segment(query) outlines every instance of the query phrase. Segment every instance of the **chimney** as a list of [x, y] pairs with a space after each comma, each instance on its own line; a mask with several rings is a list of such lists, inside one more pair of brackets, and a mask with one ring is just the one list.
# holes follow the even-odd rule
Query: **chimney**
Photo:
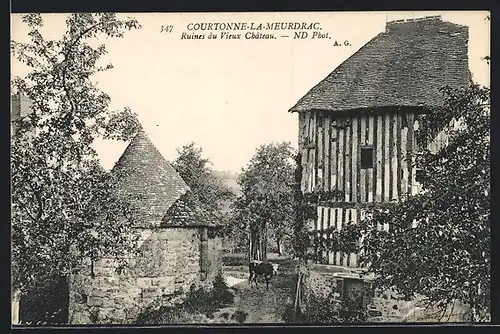
[[443, 22], [440, 14], [433, 16], [428, 16], [417, 18], [402, 19], [386, 22], [386, 32], [396, 30], [408, 28], [410, 29], [414, 29], [417, 27], [422, 27], [434, 25], [439, 24]]
[[386, 23], [386, 33], [394, 33], [404, 35], [408, 34], [426, 36], [430, 38], [436, 34], [444, 34], [462, 41], [465, 46], [467, 46], [468, 34], [468, 27], [450, 22], [443, 21], [440, 15], [428, 16], [417, 18], [394, 20], [396, 21], [390, 21]]

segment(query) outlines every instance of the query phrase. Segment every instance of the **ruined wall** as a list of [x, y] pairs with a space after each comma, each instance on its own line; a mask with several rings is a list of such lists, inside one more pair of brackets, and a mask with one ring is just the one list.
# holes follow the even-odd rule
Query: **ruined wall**
[[[99, 261], [93, 265], [88, 261], [83, 265], [81, 270], [70, 278], [69, 323], [74, 324], [105, 323], [133, 323], [141, 310], [155, 300], [159, 296], [172, 294], [177, 290], [188, 291], [191, 284], [200, 282], [200, 233], [198, 228], [165, 228], [154, 230], [140, 230], [141, 236], [139, 252], [129, 259], [130, 266], [120, 274], [116, 273], [116, 262], [105, 259]], [[214, 243], [210, 243], [214, 249], [218, 246]], [[90, 274], [94, 271], [94, 277]]]
[[218, 272], [222, 270], [222, 255], [223, 257], [222, 251], [223, 245], [221, 237], [209, 237], [208, 242], [208, 258], [209, 266], [208, 264], [209, 274], [209, 278], [215, 276]]
[[369, 306], [372, 316], [370, 319], [371, 322], [460, 322], [468, 322], [470, 319], [470, 310], [468, 306], [457, 300], [453, 303], [447, 306], [446, 311], [440, 309], [435, 306], [431, 306], [427, 308], [426, 300], [421, 295], [411, 300], [405, 300], [402, 295], [398, 294], [390, 290], [381, 292], [377, 292], [375, 297]]
[[[385, 323], [390, 322], [466, 322], [470, 321], [470, 308], [465, 304], [457, 300], [453, 305], [448, 305], [446, 311], [440, 310], [437, 306], [432, 306], [426, 309], [427, 304], [425, 299], [422, 295], [410, 300], [405, 300], [402, 295], [397, 293], [391, 289], [384, 291], [373, 291], [370, 286], [370, 280], [366, 279], [363, 291], [363, 309], [368, 310], [368, 321]], [[302, 307], [307, 309], [307, 297], [313, 295], [325, 298], [332, 292], [331, 298], [340, 303], [344, 302], [345, 292], [345, 286], [347, 283], [346, 277], [355, 275], [349, 273], [347, 268], [315, 264], [301, 269], [303, 276], [303, 294]]]
[[318, 297], [327, 298], [331, 293], [334, 298], [339, 300], [343, 290], [343, 281], [341, 278], [335, 277], [333, 273], [329, 273], [313, 271], [309, 271], [307, 275], [304, 276], [304, 286], [306, 295], [313, 294]]
[[[329, 298], [340, 303], [343, 303], [346, 296], [345, 293], [345, 285], [346, 279], [351, 278], [357, 279], [360, 276], [355, 273], [350, 273], [347, 268], [325, 265], [314, 264], [300, 269], [303, 274], [303, 284], [302, 289], [303, 297], [302, 303], [307, 309], [307, 301], [308, 297], [313, 296], [324, 298]], [[366, 307], [371, 301], [373, 296], [372, 293], [370, 280], [362, 280], [362, 289], [360, 293], [362, 294], [363, 307]], [[348, 293], [352, 293], [350, 289]]]

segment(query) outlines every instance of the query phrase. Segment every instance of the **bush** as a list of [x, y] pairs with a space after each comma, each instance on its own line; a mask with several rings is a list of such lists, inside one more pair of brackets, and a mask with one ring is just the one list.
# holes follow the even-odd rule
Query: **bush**
[[236, 310], [231, 317], [231, 319], [236, 321], [240, 324], [244, 323], [248, 316], [248, 313], [245, 312], [241, 310]]
[[191, 313], [209, 314], [209, 315], [216, 311], [216, 305], [212, 303], [212, 292], [206, 290], [202, 287], [196, 288], [193, 284], [187, 294], [183, 304], [182, 303], [183, 308]]
[[307, 303], [307, 307], [304, 313], [301, 313], [299, 309], [295, 315], [294, 309], [294, 305], [292, 304], [287, 305], [281, 318], [287, 323], [326, 323], [358, 323], [365, 322], [367, 316], [365, 313], [353, 312], [342, 307], [345, 307], [338, 301], [333, 299], [331, 295], [325, 298], [325, 297], [318, 296], [311, 294], [308, 299]]
[[56, 325], [67, 324], [68, 320], [68, 301], [69, 292], [66, 277], [60, 277], [56, 276], [47, 278], [36, 285], [30, 286], [20, 298], [19, 311], [19, 319], [21, 323], [35, 325]]
[[222, 262], [224, 266], [248, 266], [248, 262], [247, 255], [244, 253], [235, 253], [231, 254], [224, 254], [223, 259], [222, 257]]
[[149, 307], [140, 313], [135, 323], [142, 325], [147, 324], [170, 324], [179, 323], [179, 320], [183, 318], [182, 310], [179, 308], [167, 306], [162, 306], [158, 309], [151, 307]]
[[230, 305], [234, 302], [234, 294], [229, 289], [220, 271], [212, 283], [212, 289], [206, 290], [202, 287], [196, 288], [192, 285], [186, 297], [184, 304], [185, 307], [194, 312], [198, 312], [206, 314], [207, 316], [211, 316], [214, 312], [223, 307]]
[[234, 302], [234, 294], [230, 291], [228, 286], [223, 277], [220, 271], [215, 278], [213, 284], [213, 288], [211, 292], [212, 294], [212, 302], [219, 307], [224, 307], [230, 305]]
[[287, 304], [281, 318], [286, 323], [296, 323], [301, 321], [297, 321], [295, 312], [294, 308], [294, 304]]
[[304, 321], [311, 323], [337, 323], [341, 322], [340, 311], [340, 307], [339, 303], [331, 298], [327, 298], [321, 297], [311, 294], [307, 301], [307, 305], [306, 310], [304, 316]]
[[158, 308], [154, 306], [154, 303], [140, 314], [136, 321], [137, 324], [165, 324], [188, 323], [194, 323], [202, 321], [204, 316], [210, 319], [214, 319], [214, 313], [223, 307], [230, 305], [234, 302], [234, 295], [229, 289], [221, 273], [219, 273], [214, 280], [212, 288], [208, 290], [202, 286], [197, 288], [192, 284], [185, 297], [183, 303], [175, 306], [169, 305], [170, 306], [162, 305]]

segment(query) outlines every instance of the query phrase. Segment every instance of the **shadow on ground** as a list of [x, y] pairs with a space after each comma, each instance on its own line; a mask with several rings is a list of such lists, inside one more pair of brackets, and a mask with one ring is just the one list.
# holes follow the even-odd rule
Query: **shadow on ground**
[[238, 310], [242, 311], [248, 314], [244, 323], [284, 323], [282, 316], [285, 310], [286, 305], [293, 302], [295, 291], [295, 287], [297, 276], [295, 272], [296, 263], [292, 259], [285, 257], [270, 256], [270, 261], [280, 264], [280, 274], [271, 279], [268, 291], [264, 279], [260, 279], [257, 289], [254, 284], [250, 285], [248, 282], [248, 266], [244, 255], [237, 256], [232, 253], [230, 259], [225, 261], [224, 271], [228, 277], [235, 277], [246, 280], [235, 285], [231, 288], [235, 294], [235, 301], [233, 305], [218, 312], [227, 312], [231, 313]]

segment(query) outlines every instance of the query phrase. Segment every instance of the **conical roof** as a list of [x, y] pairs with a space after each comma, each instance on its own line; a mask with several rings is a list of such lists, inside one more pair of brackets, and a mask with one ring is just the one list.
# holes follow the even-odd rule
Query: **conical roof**
[[448, 85], [455, 88], [466, 86], [471, 82], [471, 76], [468, 66], [468, 27], [444, 21], [439, 16], [416, 19], [387, 22], [386, 30], [372, 39], [315, 86], [288, 111], [295, 112], [304, 112], [318, 110], [337, 112], [359, 109], [372, 109], [380, 107], [402, 107], [439, 106], [444, 102], [444, 96], [440, 89]]
[[172, 166], [163, 157], [141, 128], [134, 137], [118, 161], [113, 170], [114, 173], [119, 173], [120, 179], [117, 185], [117, 190], [119, 194], [126, 197], [131, 205], [133, 211], [132, 218], [139, 225], [144, 226], [158, 226], [173, 203], [189, 190], [188, 186]]
[[202, 208], [195, 195], [190, 191], [188, 191], [175, 201], [168, 210], [161, 223], [161, 227], [171, 227], [204, 226], [217, 227], [217, 220], [211, 214], [204, 210]]

